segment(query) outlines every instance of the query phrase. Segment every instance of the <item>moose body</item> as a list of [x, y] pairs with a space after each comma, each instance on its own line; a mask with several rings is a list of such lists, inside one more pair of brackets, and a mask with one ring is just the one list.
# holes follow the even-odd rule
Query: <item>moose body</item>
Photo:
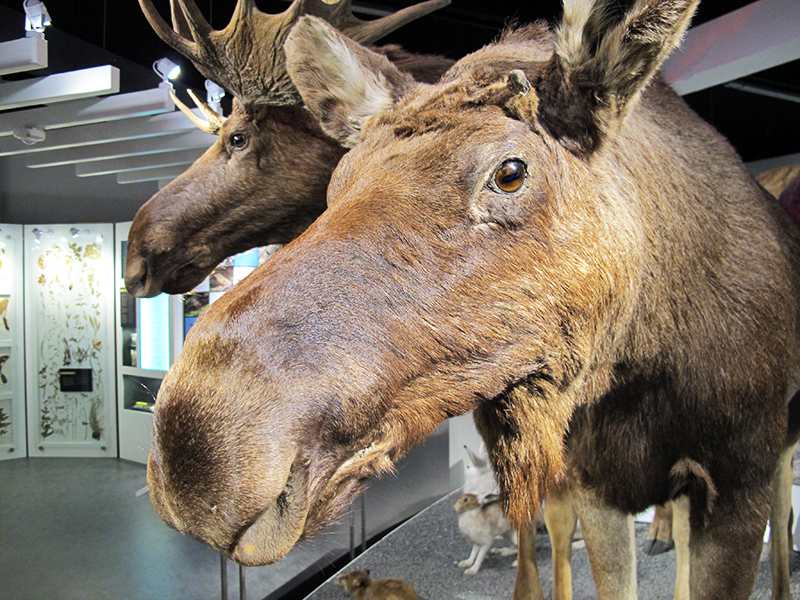
[[[421, 85], [318, 20], [303, 17], [286, 43], [290, 72], [304, 100], [327, 132], [355, 148], [343, 157], [330, 182], [327, 211], [301, 236], [208, 309], [197, 322], [159, 392], [148, 478], [154, 507], [167, 523], [248, 565], [271, 562], [339, 515], [372, 474], [380, 473], [450, 416], [473, 410], [500, 484], [502, 500], [512, 526], [526, 528], [546, 492], [566, 485], [576, 503], [600, 598], [634, 597], [635, 585], [605, 543], [627, 544], [626, 515], [673, 499], [690, 510], [692, 598], [747, 598], [752, 586], [780, 454], [795, 439], [787, 418], [800, 410], [794, 394], [800, 332], [800, 253], [797, 232], [780, 207], [754, 182], [729, 145], [658, 78], [657, 69], [690, 21], [696, 1], [639, 1], [621, 18], [606, 18], [603, 3], [568, 1], [558, 30], [539, 23], [509, 32], [498, 42], [459, 61], [437, 85]], [[355, 91], [339, 84], [369, 82]]]

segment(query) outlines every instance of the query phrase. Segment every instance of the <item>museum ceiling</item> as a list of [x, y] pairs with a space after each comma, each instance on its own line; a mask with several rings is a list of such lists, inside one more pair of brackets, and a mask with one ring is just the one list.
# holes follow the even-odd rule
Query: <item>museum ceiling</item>
[[[5, 82], [112, 63], [121, 70], [121, 93], [154, 87], [159, 82], [150, 67], [154, 61], [166, 55], [183, 66], [183, 72], [177, 86], [180, 91], [186, 86], [202, 90], [203, 80], [190, 63], [159, 40], [149, 27], [135, 0], [45, 0], [53, 24], [46, 32], [51, 51], [48, 68], [2, 77]], [[722, 84], [688, 94], [684, 97], [698, 112], [726, 135], [747, 162], [800, 153], [800, 61], [795, 60], [745, 77], [737, 81], [760, 92], [746, 91]], [[516, 21], [522, 23], [538, 19], [555, 21], [560, 13], [560, 0], [523, 2], [506, 0], [453, 0], [451, 5], [403, 28], [385, 39], [417, 52], [438, 53], [457, 58], [491, 41], [506, 24]], [[22, 0], [0, 0], [0, 42], [18, 37], [21, 33]], [[694, 25], [707, 22], [749, 4], [748, 0], [707, 0], [701, 3]], [[227, 25], [236, 0], [197, 0], [197, 5], [216, 29]], [[369, 3], [354, 3], [358, 7], [392, 12], [409, 4], [406, 0], [380, 0]], [[265, 12], [282, 12], [289, 4], [283, 0], [257, 0], [258, 7]], [[153, 0], [164, 15], [168, 15], [168, 0]], [[760, 35], [770, 36], [763, 28]]]

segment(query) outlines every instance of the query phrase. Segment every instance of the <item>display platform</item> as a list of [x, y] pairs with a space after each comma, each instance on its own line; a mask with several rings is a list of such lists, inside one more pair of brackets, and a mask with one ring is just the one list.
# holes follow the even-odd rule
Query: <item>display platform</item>
[[[473, 576], [465, 576], [455, 563], [466, 558], [472, 546], [459, 532], [453, 506], [461, 492], [455, 491], [398, 528], [366, 551], [340, 572], [346, 572], [353, 569], [369, 569], [373, 578], [398, 577], [412, 584], [421, 600], [494, 600], [511, 599], [515, 580], [514, 556], [488, 555], [478, 573]], [[638, 597], [649, 600], [672, 600], [676, 554], [672, 551], [658, 556], [649, 556], [639, 551], [637, 565]], [[592, 600], [597, 598], [585, 549], [581, 541], [573, 545], [573, 600]], [[549, 539], [545, 533], [537, 536], [537, 557], [545, 598], [552, 596], [552, 574]], [[770, 562], [762, 557], [752, 600], [769, 600], [771, 596]], [[305, 600], [345, 600], [350, 597], [342, 588], [335, 587], [335, 575]], [[791, 558], [791, 589], [793, 598], [800, 598], [800, 553], [794, 552]], [[636, 523], [637, 549], [642, 547], [649, 527], [646, 523]], [[497, 541], [497, 548], [505, 543]]]

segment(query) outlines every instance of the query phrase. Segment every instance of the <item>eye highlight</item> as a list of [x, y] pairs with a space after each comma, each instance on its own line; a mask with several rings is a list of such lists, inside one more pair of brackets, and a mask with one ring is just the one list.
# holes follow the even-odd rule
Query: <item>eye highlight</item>
[[494, 186], [501, 191], [507, 193], [514, 193], [521, 189], [526, 179], [527, 175], [525, 164], [520, 159], [509, 159], [500, 166], [494, 174], [493, 179]]

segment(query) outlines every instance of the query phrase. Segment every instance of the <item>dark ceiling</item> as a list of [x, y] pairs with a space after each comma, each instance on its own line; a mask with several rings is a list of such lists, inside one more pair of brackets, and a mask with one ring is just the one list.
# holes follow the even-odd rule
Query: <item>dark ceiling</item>
[[[125, 66], [130, 60], [143, 68], [123, 69], [122, 91], [152, 87], [156, 75], [147, 73], [154, 60], [166, 55], [183, 65], [181, 82], [196, 88], [202, 87], [202, 79], [185, 59], [166, 46], [151, 30], [135, 0], [45, 0], [53, 24], [46, 34], [51, 46], [49, 68], [18, 76], [37, 76], [100, 64], [96, 57], [105, 51], [117, 56], [116, 63]], [[691, 106], [727, 136], [747, 162], [800, 152], [800, 103], [766, 97], [719, 86], [686, 96]], [[556, 20], [560, 13], [560, 0], [527, 1], [495, 0], [490, 2], [473, 0], [453, 0], [450, 6], [405, 27], [384, 40], [401, 44], [411, 51], [443, 54], [457, 58], [491, 41], [505, 24], [513, 20], [522, 23], [537, 19]], [[800, 95], [800, 61], [796, 61], [745, 78], [748, 83]], [[227, 24], [235, 5], [235, 0], [195, 0], [216, 30]], [[698, 24], [749, 4], [749, 0], [704, 0], [693, 23]], [[0, 22], [0, 41], [18, 37], [22, 29], [22, 0], [0, 0], [0, 4], [19, 12], [19, 23]], [[54, 39], [59, 37], [66, 40], [73, 36], [91, 45], [96, 52], [84, 44], [81, 51], [58, 52]], [[265, 12], [277, 13], [286, 9], [288, 2], [280, 0], [258, 0], [258, 7]], [[408, 5], [408, 0], [382, 0], [359, 5], [395, 10]], [[152, 0], [166, 18], [169, 14], [169, 0]]]

